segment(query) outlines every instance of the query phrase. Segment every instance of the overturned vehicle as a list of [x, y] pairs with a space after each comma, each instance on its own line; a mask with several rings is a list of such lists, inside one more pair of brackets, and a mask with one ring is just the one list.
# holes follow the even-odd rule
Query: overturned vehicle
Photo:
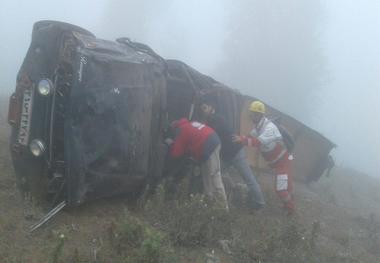
[[[203, 96], [212, 94], [218, 109], [237, 133], [246, 131], [249, 127], [245, 105], [254, 99], [238, 92], [198, 72], [179, 61], [163, 59], [146, 45], [133, 42], [126, 38], [110, 41], [98, 39], [91, 33], [77, 26], [55, 21], [40, 21], [34, 25], [31, 44], [18, 74], [16, 89], [10, 99], [8, 120], [12, 128], [10, 147], [14, 168], [21, 189], [48, 200], [54, 205], [63, 201], [70, 206], [76, 206], [93, 199], [120, 194], [138, 195], [150, 182], [157, 181], [163, 174], [167, 149], [163, 143], [163, 134], [170, 121], [183, 117], [198, 119], [197, 102]], [[326, 168], [326, 160], [334, 144], [321, 135], [285, 114], [270, 108], [271, 113], [280, 116], [295, 139], [295, 156], [302, 156], [302, 162], [296, 163], [296, 177], [303, 181], [318, 179]], [[255, 153], [250, 153], [251, 165], [264, 169], [265, 166]]]

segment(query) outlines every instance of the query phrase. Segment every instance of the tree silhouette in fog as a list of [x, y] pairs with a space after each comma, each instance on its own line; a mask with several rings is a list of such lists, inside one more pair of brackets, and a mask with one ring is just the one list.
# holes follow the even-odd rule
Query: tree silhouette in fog
[[306, 121], [315, 108], [318, 102], [316, 91], [324, 82], [327, 75], [324, 68], [325, 62], [318, 37], [320, 23], [323, 19], [322, 9], [319, 1], [289, 0], [242, 0], [236, 2], [230, 12], [228, 33], [225, 43], [225, 59], [215, 75], [221, 80], [226, 82], [231, 86], [251, 95], [262, 99], [273, 106], [305, 121]]

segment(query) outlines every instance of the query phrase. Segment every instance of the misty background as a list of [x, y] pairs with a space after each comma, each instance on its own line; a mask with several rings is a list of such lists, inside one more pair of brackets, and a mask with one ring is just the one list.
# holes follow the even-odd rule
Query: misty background
[[372, 0], [357, 1], [353, 0], [236, 0], [163, 0], [159, 1], [137, 0], [84, 0], [80, 1], [16, 0], [2, 0], [0, 4], [0, 94], [8, 96], [14, 90], [16, 75], [29, 46], [33, 22], [46, 19], [62, 21], [78, 25], [92, 31], [97, 37], [111, 40], [124, 36], [148, 44], [161, 56], [181, 60], [198, 70], [242, 92], [259, 98], [274, 107], [296, 118], [320, 132], [337, 144], [338, 148], [333, 153], [338, 165], [351, 167], [373, 176], [379, 176], [380, 162], [380, 92], [380, 2]]

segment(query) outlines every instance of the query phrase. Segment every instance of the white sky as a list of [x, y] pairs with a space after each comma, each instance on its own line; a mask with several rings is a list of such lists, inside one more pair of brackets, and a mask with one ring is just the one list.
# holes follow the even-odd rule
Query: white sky
[[[226, 27], [226, 18], [233, 1], [223, 0], [187, 0], [165, 1], [170, 4], [159, 9], [160, 4], [152, 0], [153, 8], [141, 15], [146, 30], [141, 34], [128, 35], [127, 29], [134, 26], [108, 23], [113, 17], [105, 17], [105, 10], [110, 0], [67, 0], [63, 1], [43, 0], [0, 0], [0, 93], [8, 94], [14, 89], [16, 74], [29, 45], [33, 22], [44, 19], [60, 20], [81, 26], [101, 37], [112, 39], [121, 36], [128, 36], [148, 44], [164, 57], [181, 59], [205, 74], [211, 74], [223, 56], [223, 43], [228, 35]], [[380, 176], [380, 95], [380, 0], [322, 0], [325, 13], [321, 22], [321, 41], [331, 80], [320, 92], [321, 105], [316, 105], [316, 115], [310, 124], [340, 146], [335, 153], [339, 164], [351, 166], [375, 176]], [[127, 16], [129, 12], [137, 12], [141, 10], [115, 10], [118, 16]]]
[[314, 126], [339, 145], [335, 153], [338, 163], [353, 167], [376, 176], [380, 176], [380, 30], [380, 1], [367, 0], [363, 1], [347, 0], [336, 0], [332, 1], [324, 0], [327, 16], [323, 42], [325, 55], [328, 61], [328, 68], [331, 76], [331, 80], [321, 93], [323, 102], [314, 121]]

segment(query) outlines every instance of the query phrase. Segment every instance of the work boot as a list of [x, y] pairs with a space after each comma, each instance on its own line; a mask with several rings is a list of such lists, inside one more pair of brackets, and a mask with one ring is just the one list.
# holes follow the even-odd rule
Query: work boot
[[295, 212], [295, 208], [294, 201], [292, 200], [290, 200], [284, 204], [284, 208], [287, 212], [287, 215], [290, 216], [294, 214]]
[[256, 201], [254, 193], [251, 191], [249, 191], [247, 195], [247, 197], [246, 202], [248, 207], [251, 208], [256, 211], [262, 209], [265, 205], [265, 203], [260, 203]]
[[250, 206], [251, 208], [256, 211], [263, 209], [265, 205], [264, 204], [260, 204], [255, 202], [251, 205]]

